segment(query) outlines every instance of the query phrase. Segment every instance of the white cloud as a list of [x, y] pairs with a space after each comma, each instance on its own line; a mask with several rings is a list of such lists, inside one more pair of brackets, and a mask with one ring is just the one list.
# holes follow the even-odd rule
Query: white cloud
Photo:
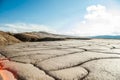
[[50, 29], [48, 28], [50, 27], [43, 25], [32, 24], [20, 23], [16, 23], [12, 24], [1, 24], [0, 26], [0, 30], [14, 32], [18, 33], [19, 32], [25, 32], [38, 31], [42, 31], [51, 32], [55, 33], [57, 31]]
[[101, 5], [92, 5], [86, 8], [87, 13], [88, 14], [84, 15], [84, 20], [79, 22], [74, 23], [73, 27], [66, 33], [70, 34], [84, 36], [88, 36], [103, 35], [120, 35], [120, 11], [118, 10], [114, 11], [116, 10], [108, 10], [105, 6]]
[[[91, 5], [86, 8], [87, 13], [84, 16], [84, 20], [82, 21], [78, 21], [71, 23], [70, 23], [72, 27], [71, 28], [67, 28], [66, 26], [65, 30], [58, 30], [57, 33], [63, 33], [64, 31], [64, 34], [76, 35], [83, 36], [87, 36], [104, 35], [120, 35], [120, 10], [111, 9], [113, 10], [111, 10], [106, 8], [106, 6], [100, 5]], [[23, 32], [40, 31], [45, 31], [49, 32], [56, 33], [56, 31], [52, 29], [51, 30], [49, 26], [42, 25], [32, 24], [19, 23], [15, 23], [17, 24], [4, 24], [0, 25], [0, 30], [8, 31], [17, 32]]]

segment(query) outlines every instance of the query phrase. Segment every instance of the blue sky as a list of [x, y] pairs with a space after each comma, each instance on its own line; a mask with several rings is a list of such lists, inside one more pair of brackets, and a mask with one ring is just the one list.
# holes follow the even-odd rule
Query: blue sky
[[[43, 27], [43, 30], [50, 30], [56, 32], [67, 34], [70, 34], [83, 35], [84, 31], [82, 34], [77, 31], [78, 33], [74, 33], [77, 32], [74, 30], [76, 27], [76, 30], [78, 26], [75, 26], [77, 24], [81, 24], [79, 23], [86, 21], [85, 16], [90, 14], [87, 12], [87, 8], [91, 6], [101, 7], [97, 5], [99, 5], [104, 6], [106, 9], [106, 13], [108, 13], [107, 10], [111, 11], [112, 13], [112, 10], [116, 10], [116, 12], [119, 12], [120, 4], [120, 0], [0, 0], [0, 29], [3, 30], [7, 31], [11, 31], [13, 27], [13, 31], [20, 32], [20, 29], [25, 28], [23, 27], [29, 28], [31, 29], [23, 29], [27, 31], [33, 30], [32, 29], [32, 28], [36, 28], [35, 31], [37, 28], [37, 31], [42, 30]], [[83, 25], [81, 25], [79, 27], [81, 26], [82, 28], [83, 30]], [[111, 34], [114, 32], [115, 34], [115, 32], [114, 30]], [[92, 33], [90, 34], [94, 34], [96, 33]], [[119, 33], [120, 32], [116, 32], [117, 33]], [[98, 35], [100, 34], [95, 34]], [[39, 28], [40, 26], [40, 30]], [[22, 29], [21, 31], [23, 31]], [[29, 27], [26, 27], [27, 26]], [[16, 30], [17, 29], [19, 30]], [[88, 31], [89, 33], [89, 30]]]

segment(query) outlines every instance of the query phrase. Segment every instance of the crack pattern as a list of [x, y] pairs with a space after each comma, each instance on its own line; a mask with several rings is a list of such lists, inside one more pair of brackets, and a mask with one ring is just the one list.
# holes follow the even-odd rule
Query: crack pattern
[[49, 70], [51, 71], [55, 71], [64, 69], [68, 68], [75, 67], [79, 66], [91, 61], [104, 59], [120, 59], [120, 57], [109, 57], [105, 58], [100, 58], [90, 59], [79, 64], [67, 67], [61, 68], [54, 70]]
[[[86, 76], [87, 77], [91, 75], [91, 71], [93, 74], [94, 72], [89, 68], [81, 65], [87, 64], [93, 61], [100, 60], [104, 60], [103, 62], [110, 59], [111, 60], [117, 59], [120, 60], [120, 55], [119, 50], [120, 52], [120, 46], [118, 46], [118, 43], [120, 43], [120, 41], [104, 40], [98, 40], [95, 39], [91, 40], [80, 40], [82, 41], [77, 40], [61, 41], [52, 42], [38, 43], [40, 42], [34, 43], [27, 43], [23, 45], [22, 47], [23, 43], [18, 45], [12, 45], [7, 47], [6, 52], [3, 48], [0, 53], [1, 55], [8, 59], [8, 61], [17, 63], [24, 64], [24, 65], [29, 64], [33, 65], [34, 68], [39, 70], [40, 71], [42, 70], [46, 75], [50, 77], [55, 80], [65, 80], [64, 76], [63, 76], [64, 69], [69, 69], [67, 73], [66, 71], [65, 73], [70, 75], [71, 69], [71, 67], [73, 71], [75, 68], [80, 66], [81, 67], [85, 69], [88, 73], [82, 77], [77, 76], [77, 70], [76, 73], [77, 79], [75, 76], [71, 75], [73, 77], [69, 80], [86, 80]], [[17, 79], [20, 80], [29, 80], [28, 75], [23, 75], [25, 76], [21, 76], [21, 79]], [[108, 70], [102, 70], [108, 74], [112, 74], [109, 76], [115, 77], [113, 73]], [[50, 53], [49, 50], [55, 50], [57, 51], [55, 53], [54, 51], [52, 55], [52, 51], [51, 52], [51, 54], [48, 53]], [[54, 75], [56, 74], [51, 74], [51, 72], [55, 72], [58, 73], [59, 70], [59, 74]], [[53, 66], [57, 67], [52, 69], [47, 68], [51, 66], [55, 67]], [[73, 63], [75, 58], [77, 58], [79, 59], [74, 61], [79, 61], [74, 63]], [[17, 47], [13, 50], [13, 53], [12, 52], [10, 49], [15, 48], [13, 47]], [[42, 53], [42, 50], [45, 50], [46, 54]], [[43, 55], [46, 56], [45, 58], [39, 57]], [[82, 58], [83, 57], [87, 58], [83, 60], [78, 58]], [[30, 62], [25, 61], [27, 60], [25, 58], [26, 58], [30, 60]], [[93, 55], [94, 57], [91, 55], [95, 53], [97, 55]], [[58, 50], [62, 52], [57, 53], [58, 51], [56, 50]], [[61, 53], [63, 52], [61, 51], [66, 51], [65, 53]], [[38, 51], [41, 51], [41, 53], [36, 52]], [[102, 54], [102, 56], [100, 57], [98, 56]], [[54, 63], [54, 60], [56, 60], [56, 63]], [[44, 67], [45, 64], [48, 67]], [[108, 78], [106, 76], [105, 80]], [[93, 80], [91, 79], [93, 78], [89, 79], [87, 80]], [[74, 49], [77, 49], [75, 52]], [[11, 52], [9, 53], [9, 49]], [[78, 54], [79, 56], [75, 55]], [[119, 67], [119, 64], [115, 64], [118, 65]], [[14, 55], [15, 52], [16, 55]], [[88, 56], [90, 55], [91, 57]], [[93, 65], [96, 66], [98, 65]], [[105, 65], [108, 66], [110, 65]], [[101, 66], [104, 67], [106, 66]], [[57, 77], [59, 76], [60, 78]], [[8, 52], [7, 50], [8, 48]], [[26, 57], [24, 58], [22, 57]], [[33, 59], [33, 63], [32, 61]], [[57, 61], [58, 59], [58, 63]], [[111, 64], [113, 64], [112, 62]], [[28, 69], [27, 67], [26, 69]], [[63, 72], [61, 72], [62, 70]], [[30, 74], [32, 74], [31, 72]], [[83, 75], [82, 73], [81, 75]], [[93, 77], [95, 77], [94, 75]], [[55, 43], [57, 44], [54, 44]], [[88, 52], [90, 53], [87, 53]], [[87, 55], [84, 55], [85, 54]], [[112, 56], [109, 56], [110, 55]], [[67, 56], [69, 57], [66, 57]], [[105, 56], [107, 57], [104, 57]], [[63, 57], [65, 58], [62, 58]], [[42, 63], [44, 64], [41, 64]], [[48, 63], [50, 64], [47, 64]], [[65, 64], [62, 64], [63, 63]], [[6, 69], [7, 71], [7, 68]], [[79, 72], [79, 69], [78, 70]]]

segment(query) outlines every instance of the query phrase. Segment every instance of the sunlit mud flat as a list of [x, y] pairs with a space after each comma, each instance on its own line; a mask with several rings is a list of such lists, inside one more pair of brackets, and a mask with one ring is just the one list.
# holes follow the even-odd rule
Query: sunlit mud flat
[[[119, 80], [120, 78], [120, 42], [119, 40], [105, 39], [92, 39], [90, 40], [71, 40], [61, 41], [33, 42], [19, 43], [12, 45], [11, 45], [4, 47], [0, 53], [1, 53], [0, 58], [6, 58], [9, 60], [4, 60], [0, 63], [4, 68], [4, 70], [0, 70], [0, 72], [1, 77], [3, 76], [1, 73], [8, 74], [10, 75], [7, 77], [15, 78], [10, 80]], [[5, 79], [8, 80], [9, 80], [9, 79]]]

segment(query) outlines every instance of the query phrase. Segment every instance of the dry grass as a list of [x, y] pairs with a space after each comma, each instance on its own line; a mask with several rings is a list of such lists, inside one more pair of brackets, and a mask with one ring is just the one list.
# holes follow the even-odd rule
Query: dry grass
[[0, 45], [3, 45], [1, 46], [6, 45], [16, 43], [22, 42], [16, 38], [8, 33], [0, 31]]

